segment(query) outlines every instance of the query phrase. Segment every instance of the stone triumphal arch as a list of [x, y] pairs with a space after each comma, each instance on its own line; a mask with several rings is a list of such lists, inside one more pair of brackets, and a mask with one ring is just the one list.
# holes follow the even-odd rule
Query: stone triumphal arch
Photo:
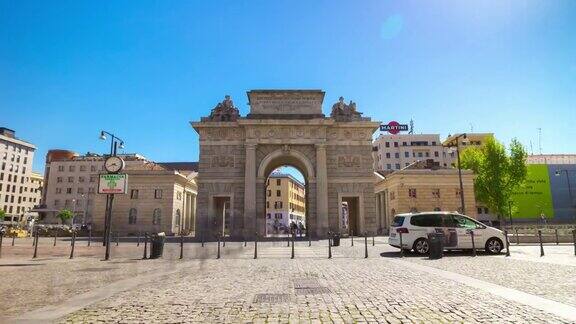
[[[254, 90], [247, 92], [251, 112], [243, 118], [228, 96], [211, 111], [210, 116], [190, 124], [198, 132], [200, 145], [196, 229], [197, 235], [203, 235], [206, 240], [212, 240], [225, 229], [234, 238], [265, 236], [266, 219], [266, 196], [265, 181], [272, 171], [282, 165], [292, 165], [304, 174], [306, 185], [306, 216], [308, 229], [313, 238], [326, 238], [328, 231], [348, 233], [350, 229], [357, 233], [377, 231], [372, 150], [372, 136], [379, 124], [370, 120], [357, 111], [355, 102], [344, 103], [343, 97], [333, 105], [330, 116], [326, 117], [321, 111], [325, 92], [318, 90]], [[343, 214], [348, 214], [349, 221], [345, 223]], [[348, 208], [343, 212], [343, 201]]]

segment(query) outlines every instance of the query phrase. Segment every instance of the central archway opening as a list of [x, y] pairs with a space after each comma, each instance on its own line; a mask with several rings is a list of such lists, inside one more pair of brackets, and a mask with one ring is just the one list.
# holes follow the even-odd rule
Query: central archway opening
[[265, 183], [266, 206], [265, 207], [265, 229], [266, 237], [287, 237], [294, 234], [298, 237], [303, 237], [307, 235], [308, 231], [307, 220], [307, 182], [303, 173], [297, 168], [291, 165], [283, 165], [271, 171], [267, 176]]

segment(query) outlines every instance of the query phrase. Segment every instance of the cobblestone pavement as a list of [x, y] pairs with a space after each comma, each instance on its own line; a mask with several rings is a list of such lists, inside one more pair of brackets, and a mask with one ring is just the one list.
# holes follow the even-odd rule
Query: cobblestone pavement
[[[546, 262], [546, 256], [542, 258], [539, 257], [539, 247], [512, 246], [511, 251], [512, 256], [521, 254], [520, 258], [482, 255], [476, 257], [470, 257], [468, 253], [453, 252], [438, 260], [431, 260], [421, 257], [407, 257], [405, 260], [444, 270], [461, 274], [507, 287], [515, 289], [570, 305], [576, 306], [576, 265], [568, 265], [570, 261], [573, 261], [576, 257], [567, 253], [563, 254], [567, 264], [557, 264], [557, 257], [552, 257], [550, 262]], [[565, 251], [566, 247], [551, 246], [546, 248], [551, 252], [555, 250]], [[534, 251], [538, 251], [538, 257], [535, 257]]]
[[[103, 287], [125, 279], [155, 272], [161, 273], [179, 264], [183, 267], [170, 276], [160, 276], [154, 280], [143, 282], [139, 288], [118, 293], [111, 297], [95, 302], [60, 319], [61, 322], [229, 322], [387, 322], [400, 323], [423, 322], [568, 322], [562, 318], [491, 294], [445, 278], [402, 266], [397, 260], [397, 250], [386, 245], [386, 239], [378, 238], [375, 246], [368, 245], [369, 258], [364, 260], [364, 239], [356, 239], [352, 248], [348, 239], [342, 241], [342, 246], [333, 248], [333, 259], [328, 259], [327, 241], [313, 242], [310, 248], [307, 242], [296, 242], [295, 260], [290, 259], [291, 249], [283, 242], [258, 243], [258, 260], [253, 259], [253, 243], [227, 242], [221, 249], [221, 259], [216, 259], [217, 244], [211, 242], [202, 249], [199, 244], [185, 244], [185, 261], [178, 260], [178, 244], [168, 244], [164, 260], [140, 261], [142, 248], [123, 243], [113, 249], [114, 262], [100, 262], [102, 247], [94, 247], [82, 257], [70, 261], [61, 255], [70, 248], [62, 245], [62, 251], [55, 252], [44, 246], [44, 259], [34, 261], [7, 251], [16, 247], [4, 247], [0, 267], [0, 294], [5, 305], [2, 316], [15, 316], [43, 306], [65, 304], [67, 299], [98, 287]], [[534, 290], [501, 282], [498, 276], [479, 277], [478, 273], [504, 269], [507, 274], [513, 268], [524, 269], [515, 280], [535, 286], [540, 277], [522, 275], [537, 267], [538, 271], [551, 270], [551, 265], [496, 256], [480, 256], [476, 258], [455, 255], [436, 261], [424, 260], [418, 257], [407, 257], [402, 260], [440, 268], [459, 264], [448, 270], [536, 294]], [[552, 293], [558, 288], [574, 290], [574, 286], [564, 286], [553, 280], [540, 281], [546, 293], [537, 295], [564, 303], [572, 303], [570, 296]], [[22, 246], [23, 255], [27, 255], [30, 248]], [[36, 266], [5, 266], [23, 264], [40, 264]], [[571, 275], [567, 273], [552, 272], [556, 275]]]

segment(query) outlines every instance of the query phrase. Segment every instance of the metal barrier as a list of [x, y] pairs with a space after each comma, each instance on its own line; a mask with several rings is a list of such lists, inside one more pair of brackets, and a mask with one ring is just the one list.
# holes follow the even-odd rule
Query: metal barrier
[[472, 230], [470, 230], [471, 239], [472, 249], [472, 256], [475, 257], [477, 256], [476, 245], [475, 247], [474, 231]]
[[538, 235], [540, 247], [540, 255], [541, 257], [544, 256], [544, 251], [542, 239], [542, 231], [540, 230], [538, 230]]
[[71, 246], [70, 259], [73, 259], [74, 255], [75, 244], [76, 238], [76, 231], [73, 230], [72, 233]]

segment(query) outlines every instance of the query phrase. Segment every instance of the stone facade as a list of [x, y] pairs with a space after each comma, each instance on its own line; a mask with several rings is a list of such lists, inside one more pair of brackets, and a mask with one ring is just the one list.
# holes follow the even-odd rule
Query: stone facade
[[[375, 187], [377, 200], [378, 220], [378, 225], [382, 232], [386, 233], [394, 216], [399, 213], [437, 211], [461, 211], [459, 178], [457, 169], [438, 167], [419, 167], [428, 161], [422, 161], [414, 164], [405, 169], [388, 173], [383, 176], [377, 173], [379, 180]], [[477, 219], [477, 212], [474, 189], [474, 174], [469, 170], [462, 170], [462, 177], [464, 192], [465, 214]]]
[[200, 139], [200, 154], [198, 184], [197, 229], [201, 231], [207, 240], [214, 238], [222, 222], [216, 202], [221, 196], [230, 201], [232, 236], [253, 238], [256, 232], [261, 236], [265, 235], [266, 219], [266, 180], [270, 173], [279, 166], [288, 165], [295, 167], [304, 175], [306, 184], [306, 226], [314, 237], [326, 237], [329, 231], [342, 232], [339, 222], [343, 197], [355, 197], [359, 202], [358, 222], [362, 231], [375, 231], [377, 227], [375, 205], [372, 148], [372, 135], [379, 125], [357, 112], [355, 103], [344, 104], [343, 99], [332, 107], [332, 117], [325, 117], [322, 111], [324, 92], [319, 90], [255, 90], [247, 92], [251, 109], [247, 117], [237, 117], [233, 115], [236, 110], [229, 97], [217, 107], [226, 106], [232, 117], [204, 118], [199, 122], [192, 122], [192, 127], [198, 132]]
[[[142, 169], [138, 170], [129, 170], [125, 172], [128, 176], [128, 189], [127, 194], [115, 194], [112, 211], [112, 232], [117, 232], [123, 235], [135, 235], [139, 232], [146, 232], [151, 233], [164, 232], [168, 235], [175, 235], [180, 233], [187, 234], [194, 232], [195, 204], [197, 189], [194, 178], [197, 174], [193, 173], [187, 174], [172, 170], [156, 169]], [[101, 233], [104, 229], [104, 220], [106, 208], [106, 195], [97, 194], [94, 198], [93, 231]]]

